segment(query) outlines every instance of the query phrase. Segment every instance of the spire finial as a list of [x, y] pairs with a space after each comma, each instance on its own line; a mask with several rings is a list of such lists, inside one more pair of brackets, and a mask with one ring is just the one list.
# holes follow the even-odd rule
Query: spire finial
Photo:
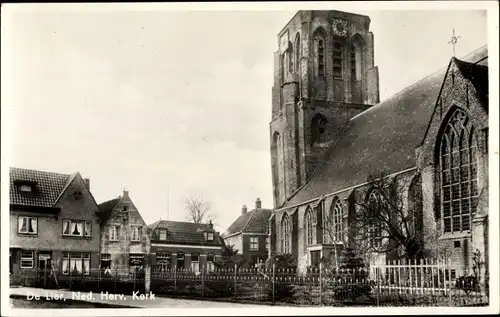
[[453, 34], [448, 44], [451, 44], [453, 48], [453, 57], [457, 56], [456, 55], [456, 45], [460, 36], [456, 36], [455, 34], [455, 30], [453, 27]]

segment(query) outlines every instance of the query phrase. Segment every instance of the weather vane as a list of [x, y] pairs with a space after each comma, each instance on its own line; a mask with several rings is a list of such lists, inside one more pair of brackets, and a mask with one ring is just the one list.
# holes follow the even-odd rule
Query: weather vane
[[459, 38], [460, 38], [460, 36], [456, 36], [455, 34], [455, 30], [453, 27], [453, 34], [449, 42], [448, 43], [448, 44], [452, 44], [453, 48], [453, 55], [455, 58], [456, 53], [455, 51], [457, 49], [455, 48]]

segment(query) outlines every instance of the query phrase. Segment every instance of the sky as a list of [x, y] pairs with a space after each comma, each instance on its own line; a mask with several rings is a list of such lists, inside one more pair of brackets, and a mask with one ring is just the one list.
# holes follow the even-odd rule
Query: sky
[[[201, 196], [210, 203], [212, 212], [216, 214], [216, 228], [222, 232], [240, 215], [243, 203], [252, 209], [256, 198], [260, 197], [264, 208], [273, 208], [269, 126], [271, 118], [271, 89], [273, 82], [273, 53], [278, 47], [277, 34], [296, 11], [145, 11], [115, 10], [25, 10], [12, 12], [2, 31], [9, 35], [2, 43], [3, 62], [8, 63], [10, 71], [5, 75], [11, 86], [9, 104], [2, 102], [2, 110], [9, 111], [10, 125], [9, 166], [72, 174], [77, 171], [90, 180], [91, 191], [98, 203], [118, 197], [126, 187], [147, 224], [162, 219], [185, 221], [184, 199], [188, 196]], [[453, 29], [460, 38], [456, 48], [459, 57], [487, 44], [486, 11], [360, 11], [353, 8], [350, 12], [369, 15], [375, 42], [375, 64], [379, 67], [381, 100], [385, 99], [433, 72], [446, 66], [454, 52], [448, 43]]]

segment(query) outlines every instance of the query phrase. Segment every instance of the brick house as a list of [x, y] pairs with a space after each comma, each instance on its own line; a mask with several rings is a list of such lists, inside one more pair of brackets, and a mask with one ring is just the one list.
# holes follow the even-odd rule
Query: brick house
[[[359, 201], [369, 198], [371, 188], [366, 178], [373, 172], [384, 172], [394, 177], [408, 180], [408, 187], [402, 189], [408, 198], [406, 204], [412, 203], [409, 198], [419, 194], [422, 198], [421, 209], [424, 245], [430, 253], [429, 257], [439, 257], [438, 250], [450, 253], [453, 267], [451, 276], [471, 273], [473, 251], [479, 249], [487, 266], [488, 260], [488, 159], [488, 50], [485, 46], [461, 59], [452, 58], [447, 68], [441, 69], [381, 102], [378, 99], [378, 71], [373, 63], [374, 49], [369, 17], [337, 11], [299, 11], [278, 35], [280, 42], [279, 51], [275, 53], [275, 70], [270, 130], [274, 201], [275, 210], [270, 219], [271, 241], [271, 254], [293, 254], [301, 271], [310, 265], [317, 265], [320, 258], [334, 258], [349, 241], [347, 235]], [[326, 218], [333, 219], [334, 240], [328, 240], [318, 225]], [[383, 254], [376, 262], [385, 260]]]
[[100, 231], [98, 213], [98, 206], [89, 189], [89, 179], [83, 179], [78, 172], [72, 175], [18, 168], [10, 168], [10, 271], [14, 277], [24, 270], [51, 268], [55, 271], [60, 271], [62, 275], [70, 274], [89, 274], [89, 270], [99, 267], [99, 243]]
[[149, 225], [151, 241], [151, 265], [154, 271], [163, 271], [173, 269], [199, 271], [205, 268], [209, 271], [214, 269], [214, 261], [222, 254], [223, 241], [219, 233], [214, 230], [211, 222], [208, 224], [200, 224], [185, 222], [161, 220]]
[[100, 266], [101, 270], [111, 269], [111, 272], [117, 271], [122, 272], [132, 272], [145, 265], [149, 256], [151, 243], [148, 233], [148, 228], [136, 206], [131, 199], [128, 191], [124, 190], [123, 195], [117, 198], [104, 202], [99, 205], [100, 211], [99, 215], [101, 220], [100, 253]]
[[226, 245], [232, 245], [238, 252], [239, 258], [252, 267], [256, 264], [265, 262], [268, 256], [269, 245], [268, 226], [269, 219], [272, 213], [272, 209], [262, 209], [260, 198], [256, 198], [255, 209], [248, 211], [245, 205], [242, 207], [241, 214], [229, 227], [222, 236]]

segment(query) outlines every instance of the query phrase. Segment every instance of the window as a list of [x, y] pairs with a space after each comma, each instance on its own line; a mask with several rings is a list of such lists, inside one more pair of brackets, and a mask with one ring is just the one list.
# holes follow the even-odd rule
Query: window
[[161, 229], [157, 230], [159, 231], [159, 240], [165, 241], [166, 239], [167, 241], [167, 230], [165, 229]]
[[324, 79], [325, 77], [325, 33], [322, 29], [318, 29], [320, 30], [316, 31], [314, 36], [316, 64], [316, 74], [319, 78]]
[[298, 34], [296, 35], [295, 44], [295, 73], [297, 73], [298, 74], [300, 70], [300, 34]]
[[214, 233], [210, 232], [208, 233], [207, 234], [207, 241], [213, 241], [214, 239]]
[[258, 241], [258, 237], [254, 236], [253, 236], [251, 237], [250, 238], [250, 250], [253, 251], [258, 251], [259, 249]]
[[119, 227], [117, 226], [110, 226], [108, 227], [109, 233], [109, 240], [112, 241], [118, 241], [118, 235]]
[[24, 192], [32, 192], [33, 187], [31, 186], [33, 185], [27, 184], [22, 184], [18, 186], [19, 190], [19, 191]]
[[362, 39], [357, 35], [353, 37], [351, 47], [350, 53], [351, 65], [351, 80], [356, 81], [360, 80], [361, 78], [361, 68], [362, 52], [362, 48], [363, 46]]
[[128, 211], [128, 206], [126, 205], [124, 206], [123, 207], [123, 211]]
[[269, 249], [270, 239], [271, 238], [267, 237], [265, 239], [265, 250], [268, 251]]
[[316, 267], [318, 267], [320, 263], [320, 251], [312, 251], [311, 250], [310, 255], [311, 266]]
[[315, 218], [311, 208], [308, 208], [306, 212], [305, 217], [306, 233], [307, 245], [311, 245], [315, 243], [315, 236], [314, 238], [315, 230]]
[[141, 227], [139, 226], [132, 226], [131, 228], [132, 230], [131, 241], [140, 241], [140, 237]]
[[32, 251], [21, 251], [21, 257], [20, 268], [33, 268], [34, 266], [34, 252]]
[[177, 252], [177, 268], [179, 269], [183, 269], [184, 267], [185, 261], [185, 257], [183, 252], [179, 252], [178, 254]]
[[199, 270], [199, 254], [192, 254], [191, 257], [191, 270], [195, 272], [198, 272]]
[[37, 218], [35, 217], [26, 217], [20, 216], [22, 217], [18, 217], [18, 233], [29, 234], [37, 234]]
[[341, 42], [338, 39], [334, 41], [333, 46], [333, 73], [334, 77], [338, 78], [342, 78], [342, 74], [343, 54], [343, 46]]
[[90, 237], [91, 235], [91, 223], [88, 221], [63, 220], [63, 236], [69, 236]]
[[281, 249], [283, 254], [291, 253], [291, 249], [290, 246], [291, 242], [290, 240], [291, 232], [289, 216], [285, 213], [282, 220], [281, 229]]
[[335, 242], [343, 242], [343, 210], [342, 205], [339, 199], [338, 198], [334, 205], [333, 212], [333, 235], [332, 235], [335, 240]]
[[[373, 245], [375, 247], [380, 247], [383, 238], [382, 231], [382, 225], [380, 219], [380, 210], [384, 210], [384, 208], [388, 208], [383, 198], [379, 192], [375, 190], [372, 190], [369, 195], [368, 200], [368, 211], [369, 215], [370, 223], [368, 230], [368, 234], [367, 238], [374, 242]], [[384, 212], [381, 214], [386, 214], [389, 212]]]
[[209, 272], [214, 270], [214, 260], [215, 258], [214, 254], [210, 253], [208, 254], [207, 255], [207, 271], [209, 271]]
[[332, 232], [332, 211], [328, 212], [324, 207], [324, 201], [322, 201], [319, 207], [321, 208], [322, 214], [322, 226], [323, 240], [323, 244], [330, 244], [331, 240], [330, 236]]
[[474, 137], [474, 130], [468, 118], [462, 110], [456, 109], [447, 124], [441, 137], [440, 152], [441, 196], [441, 209], [443, 233], [449, 233], [470, 231], [471, 227], [471, 220], [474, 215], [478, 199], [477, 170], [477, 154], [476, 141]]
[[101, 268], [102, 270], [111, 269], [111, 254], [107, 253], [103, 253], [102, 255], [101, 253]]
[[63, 252], [63, 256], [62, 265], [63, 274], [67, 275], [68, 274], [82, 274], [89, 275], [90, 271], [90, 253], [77, 253]]
[[327, 121], [325, 117], [319, 114], [318, 114], [313, 117], [311, 127], [311, 140], [312, 144], [321, 140], [321, 136], [325, 133], [326, 129]]
[[161, 272], [163, 272], [171, 269], [171, 254], [169, 253], [157, 253], [156, 256], [156, 262], [157, 270]]

